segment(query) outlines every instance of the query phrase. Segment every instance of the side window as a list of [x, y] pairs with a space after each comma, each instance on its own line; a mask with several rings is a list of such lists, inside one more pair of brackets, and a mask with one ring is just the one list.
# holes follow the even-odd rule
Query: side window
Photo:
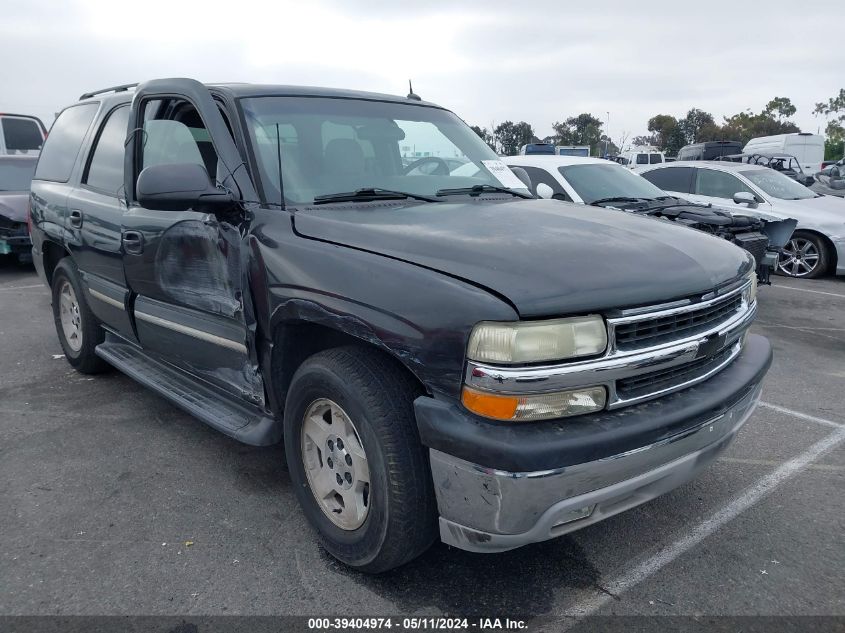
[[649, 163], [652, 164], [659, 164], [663, 162], [663, 158], [662, 155], [658, 154], [650, 154], [649, 157]]
[[86, 133], [89, 128], [98, 109], [98, 103], [88, 103], [70, 107], [61, 113], [54, 123], [42, 149], [34, 179], [61, 182], [65, 182], [69, 179]]
[[668, 168], [656, 169], [640, 174], [647, 180], [662, 190], [681, 193], [690, 193], [693, 171], [691, 167], [666, 167]]
[[735, 193], [740, 192], [746, 192], [753, 193], [740, 181], [733, 175], [729, 173], [708, 169], [698, 169], [695, 193], [699, 195], [722, 198], [732, 199]]
[[34, 119], [19, 117], [2, 117], [0, 121], [5, 142], [6, 149], [10, 151], [18, 151], [39, 150], [42, 146], [44, 142], [44, 138], [42, 130], [39, 124]]
[[184, 163], [194, 163], [205, 167], [210, 178], [215, 178], [217, 174], [217, 156], [209, 134], [196, 109], [186, 102], [179, 102], [167, 105], [160, 100], [150, 100], [144, 104], [143, 140], [140, 164], [137, 171], [153, 165]]
[[115, 195], [123, 184], [124, 143], [127, 133], [129, 110], [129, 106], [121, 106], [110, 114], [101, 128], [93, 149], [86, 173], [81, 181], [89, 186]]
[[572, 201], [570, 197], [563, 188], [553, 176], [543, 169], [534, 167], [519, 165], [514, 166], [524, 168], [531, 180], [531, 192], [536, 195], [538, 184], [543, 183], [551, 187], [554, 193], [554, 198], [567, 201]]
[[644, 154], [640, 153], [642, 154], [637, 154], [636, 159], [636, 164], [648, 164], [649, 160], [647, 154]]

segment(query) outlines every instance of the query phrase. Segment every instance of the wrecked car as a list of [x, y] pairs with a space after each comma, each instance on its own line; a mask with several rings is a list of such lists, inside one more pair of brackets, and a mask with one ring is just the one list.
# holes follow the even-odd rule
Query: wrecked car
[[698, 204], [669, 194], [643, 178], [602, 159], [570, 157], [520, 157], [505, 158], [509, 166], [525, 169], [530, 178], [534, 193], [540, 197], [621, 210], [655, 218], [672, 221], [726, 240], [750, 252], [755, 260], [758, 279], [761, 283], [769, 283], [770, 276], [775, 270], [781, 250], [787, 243], [796, 225], [797, 220], [772, 217], [767, 219], [747, 214], [732, 213], [709, 204]]
[[22, 262], [28, 262], [31, 257], [31, 243], [27, 223], [30, 184], [37, 160], [36, 156], [14, 155], [0, 155], [0, 255], [14, 255]]
[[[89, 374], [114, 366], [212, 427], [241, 442], [259, 446], [283, 442], [294, 495], [327, 552], [354, 569], [378, 573], [410, 561], [437, 539], [475, 552], [500, 552], [571, 532], [654, 498], [697, 476], [730, 443], [756, 406], [772, 354], [768, 339], [748, 332], [757, 310], [754, 257], [730, 243], [678, 225], [609, 210], [539, 199], [456, 114], [411, 94], [405, 97], [342, 90], [242, 84], [205, 85], [189, 79], [163, 79], [91, 93], [61, 112], [41, 154], [32, 190], [33, 255], [38, 272], [51, 289], [57, 336], [70, 365]], [[451, 168], [444, 156], [475, 165], [472, 176]]]

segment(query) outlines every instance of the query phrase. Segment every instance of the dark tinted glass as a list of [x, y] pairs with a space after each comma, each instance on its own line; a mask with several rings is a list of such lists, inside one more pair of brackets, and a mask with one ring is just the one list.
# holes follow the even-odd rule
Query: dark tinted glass
[[[728, 199], [732, 199], [735, 193], [742, 192], [754, 193], [732, 174], [709, 169], [699, 169], [695, 194]], [[787, 177], [787, 181], [792, 182]]]
[[650, 154], [649, 156], [649, 160], [650, 164], [659, 164], [663, 162], [662, 157], [660, 154]]
[[37, 150], [42, 147], [44, 140], [41, 128], [35, 120], [24, 118], [12, 118], [4, 117], [0, 122], [2, 126], [6, 149], [18, 151], [25, 150]]
[[116, 193], [123, 183], [124, 145], [128, 124], [129, 107], [123, 106], [111, 113], [103, 126], [93, 151], [86, 178], [83, 180], [90, 186], [111, 193]]
[[637, 154], [636, 159], [636, 164], [648, 164], [648, 155], [646, 154]]
[[655, 169], [641, 174], [643, 178], [649, 181], [663, 191], [669, 191], [683, 193], [690, 193], [690, 188], [692, 176], [692, 168], [686, 167], [668, 167], [661, 169]]
[[97, 111], [98, 103], [89, 103], [68, 108], [61, 113], [53, 125], [41, 153], [35, 175], [35, 179], [66, 182], [69, 178], [86, 133]]

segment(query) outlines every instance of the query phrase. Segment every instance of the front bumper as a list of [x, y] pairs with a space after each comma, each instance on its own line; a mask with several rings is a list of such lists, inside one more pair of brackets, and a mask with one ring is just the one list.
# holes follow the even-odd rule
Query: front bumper
[[[520, 427], [487, 425], [490, 441], [478, 445], [468, 453], [460, 440], [473, 432], [454, 428], [452, 434], [436, 434], [437, 423], [421, 398], [416, 402], [422, 440], [429, 446], [432, 474], [439, 508], [441, 540], [465, 550], [484, 552], [504, 551], [565, 534], [646, 502], [692, 479], [724, 450], [754, 410], [759, 399], [762, 379], [771, 363], [771, 348], [766, 338], [751, 335], [742, 353], [733, 363], [708, 381], [661, 399], [615, 411], [589, 415], [560, 424], [539, 423]], [[534, 463], [537, 470], [502, 468], [499, 464], [517, 465]], [[584, 442], [583, 424], [593, 425], [592, 442]], [[476, 421], [466, 419], [462, 425], [474, 427]], [[460, 428], [462, 422], [453, 417], [450, 423]], [[545, 435], [544, 447], [535, 443]], [[549, 460], [556, 453], [556, 465]]]

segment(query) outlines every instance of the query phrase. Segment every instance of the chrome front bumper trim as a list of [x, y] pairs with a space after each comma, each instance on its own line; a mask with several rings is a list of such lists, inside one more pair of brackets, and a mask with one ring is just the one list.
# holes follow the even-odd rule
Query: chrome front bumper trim
[[759, 383], [730, 409], [698, 426], [650, 445], [595, 461], [553, 470], [517, 473], [486, 468], [435, 450], [430, 451], [431, 468], [438, 502], [441, 538], [445, 543], [471, 551], [488, 552], [503, 551], [556, 537], [581, 528], [648, 501], [687, 482], [712, 462], [725, 449], [754, 410], [759, 400], [761, 389]]
[[[612, 351], [598, 359], [549, 366], [529, 367], [505, 367], [484, 364], [470, 361], [466, 369], [465, 384], [477, 390], [506, 394], [532, 394], [558, 391], [580, 387], [603, 385], [608, 389], [608, 410], [633, 404], [668, 394], [702, 382], [728, 365], [741, 351], [741, 339], [755, 318], [757, 306], [754, 302], [714, 328], [691, 337], [667, 344], [633, 352]], [[714, 354], [731, 346], [735, 347], [726, 361], [708, 373], [671, 387], [633, 398], [622, 398], [616, 391], [616, 381], [656, 371], [682, 366], [703, 357], [705, 353]], [[715, 350], [706, 349], [715, 336], [722, 344]]]

